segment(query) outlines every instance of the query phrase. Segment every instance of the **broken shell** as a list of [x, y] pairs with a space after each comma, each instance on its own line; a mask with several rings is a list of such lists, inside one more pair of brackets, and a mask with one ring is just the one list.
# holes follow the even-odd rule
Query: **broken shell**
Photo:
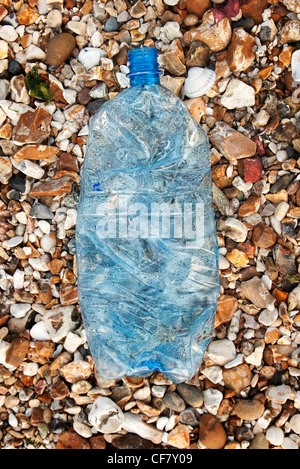
[[291, 62], [292, 70], [292, 77], [294, 81], [299, 82], [300, 82], [300, 50], [297, 50], [293, 53]]
[[187, 97], [192, 98], [198, 97], [203, 95], [209, 91], [213, 86], [216, 79], [216, 75], [214, 71], [210, 69], [198, 67], [194, 67], [188, 70], [188, 76], [185, 81], [184, 88], [184, 92]]

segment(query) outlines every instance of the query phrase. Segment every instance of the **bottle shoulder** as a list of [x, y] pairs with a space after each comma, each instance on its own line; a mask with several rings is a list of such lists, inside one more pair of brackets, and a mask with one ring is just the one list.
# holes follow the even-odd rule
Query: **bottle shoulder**
[[165, 127], [175, 130], [179, 126], [188, 127], [200, 135], [203, 141], [208, 140], [207, 136], [201, 126], [193, 117], [181, 99], [172, 92], [160, 84], [154, 85], [140, 85], [128, 88], [124, 90], [103, 105], [93, 117], [90, 123], [90, 129], [99, 132], [99, 126], [103, 129], [113, 123], [118, 121], [122, 127], [126, 122], [133, 125], [142, 122], [149, 127], [153, 127], [158, 121]]

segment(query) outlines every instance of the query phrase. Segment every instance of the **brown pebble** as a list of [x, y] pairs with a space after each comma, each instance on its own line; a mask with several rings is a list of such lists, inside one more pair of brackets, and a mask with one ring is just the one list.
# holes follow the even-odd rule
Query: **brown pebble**
[[216, 417], [210, 414], [204, 414], [201, 418], [199, 424], [199, 441], [208, 449], [222, 449], [225, 445], [227, 441], [227, 436], [225, 430], [223, 426]]
[[239, 418], [240, 418], [247, 421], [256, 420], [262, 416], [264, 412], [265, 408], [263, 404], [263, 403], [256, 399], [251, 400], [249, 399], [239, 399], [235, 405], [233, 410]]
[[46, 196], [55, 196], [70, 193], [72, 189], [72, 184], [73, 180], [69, 177], [64, 177], [62, 178], [38, 183], [34, 185], [31, 190], [31, 194], [33, 197]]
[[210, 0], [200, 0], [202, 1], [196, 0], [187, 0], [186, 5], [188, 13], [191, 13], [195, 15], [200, 19], [207, 10], [212, 7], [212, 4]]
[[254, 228], [252, 238], [252, 242], [257, 246], [266, 249], [272, 247], [276, 243], [277, 235], [275, 231], [267, 225], [262, 222], [261, 222], [254, 226]]
[[89, 441], [91, 445], [91, 449], [98, 449], [96, 450], [106, 449], [106, 442], [103, 436], [102, 435], [98, 435], [90, 438]]
[[47, 64], [54, 66], [59, 66], [68, 58], [75, 47], [76, 43], [74, 38], [72, 34], [68, 33], [62, 33], [53, 37], [48, 43], [46, 57]]
[[196, 14], [188, 14], [184, 19], [183, 21], [186, 26], [194, 26], [198, 23], [199, 19]]
[[29, 349], [30, 341], [24, 338], [16, 338], [11, 343], [6, 355], [6, 363], [17, 368], [25, 359], [27, 355]]
[[84, 438], [77, 434], [74, 430], [70, 429], [69, 431], [64, 432], [61, 434], [59, 436], [58, 442], [56, 446], [56, 449], [91, 449], [91, 446], [88, 440]]
[[14, 129], [12, 133], [12, 139], [19, 144], [37, 144], [41, 143], [49, 136], [50, 132], [51, 114], [45, 109], [41, 106], [33, 111], [30, 110], [20, 115], [18, 122]]
[[203, 42], [199, 40], [194, 40], [191, 44], [186, 56], [186, 65], [192, 67], [204, 67], [204, 68], [208, 66], [210, 57], [210, 50], [208, 46]]
[[240, 396], [239, 395], [243, 389], [250, 385], [253, 376], [251, 371], [249, 365], [244, 363], [235, 367], [223, 370], [223, 377], [225, 384], [226, 388], [234, 390], [236, 395]]
[[233, 296], [231, 295], [220, 295], [217, 305], [215, 323], [214, 328], [218, 327], [222, 324], [226, 323], [231, 320], [236, 311], [237, 311], [238, 305], [237, 299]]

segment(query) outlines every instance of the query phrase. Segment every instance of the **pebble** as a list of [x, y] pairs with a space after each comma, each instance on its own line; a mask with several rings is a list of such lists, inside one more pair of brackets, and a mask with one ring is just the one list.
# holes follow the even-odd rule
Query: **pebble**
[[300, 433], [300, 414], [296, 414], [292, 416], [289, 422], [290, 425], [292, 430], [297, 434], [299, 435]]
[[180, 383], [177, 387], [177, 391], [186, 403], [191, 406], [195, 408], [202, 407], [203, 403], [203, 394], [201, 390], [195, 386], [189, 385], [185, 383]]
[[269, 443], [264, 433], [257, 433], [259, 434], [255, 435], [250, 444], [249, 449], [261, 449], [259, 450], [265, 449], [269, 449]]
[[88, 416], [90, 424], [102, 433], [113, 433], [117, 432], [122, 428], [125, 421], [125, 417], [122, 411], [112, 400], [107, 397], [100, 396], [94, 401]]
[[230, 110], [242, 108], [252, 106], [255, 104], [255, 93], [254, 88], [246, 84], [238, 79], [232, 79], [229, 83], [224, 94], [222, 96], [220, 100], [220, 104]]
[[124, 412], [125, 421], [123, 425], [123, 429], [130, 433], [138, 434], [140, 437], [150, 441], [155, 444], [160, 444], [162, 440], [163, 432], [152, 425], [148, 424], [143, 421], [141, 416], [137, 414], [133, 414], [129, 412]]
[[58, 66], [62, 64], [70, 55], [76, 45], [75, 40], [73, 35], [69, 33], [61, 33], [51, 38], [47, 45], [47, 53], [46, 60], [48, 64], [54, 66]]
[[112, 17], [109, 17], [105, 23], [104, 27], [104, 31], [107, 32], [111, 32], [118, 31], [119, 29], [119, 24], [116, 18], [111, 16]]
[[228, 49], [228, 64], [231, 70], [235, 72], [239, 72], [247, 70], [252, 64], [255, 58], [255, 54], [254, 49], [255, 41], [252, 35], [248, 33], [242, 28], [235, 28], [233, 32], [230, 45]]
[[227, 436], [223, 426], [215, 416], [208, 414], [204, 414], [201, 418], [199, 424], [199, 441], [208, 449], [223, 449], [227, 441]]
[[215, 147], [218, 150], [230, 161], [234, 161], [241, 158], [249, 158], [255, 155], [257, 150], [255, 142], [243, 134], [229, 126], [229, 125], [222, 121], [218, 121], [215, 126], [208, 134], [210, 141]]
[[5, 185], [8, 184], [9, 181], [12, 176], [12, 164], [9, 158], [9, 157], [2, 156], [0, 159], [0, 182]]
[[18, 35], [18, 34], [13, 26], [8, 25], [4, 25], [1, 27], [0, 34], [0, 38], [7, 42], [13, 42], [17, 39]]
[[235, 358], [236, 354], [236, 350], [231, 340], [225, 339], [221, 339], [213, 342], [208, 346], [206, 353], [209, 358], [213, 361], [215, 365], [223, 366], [227, 363]]
[[52, 11], [51, 9], [47, 16], [47, 25], [51, 28], [57, 28], [61, 27], [63, 19], [63, 16], [60, 10], [56, 9], [53, 9]]
[[87, 48], [82, 49], [79, 54], [78, 53], [77, 59], [87, 70], [94, 67], [99, 65], [101, 60], [101, 58], [105, 53], [101, 49], [89, 47], [85, 47]]
[[256, 307], [261, 308], [272, 308], [275, 302], [275, 298], [271, 295], [265, 284], [261, 281], [259, 277], [253, 277], [253, 278], [245, 282], [241, 286], [241, 295], [251, 301]]
[[[36, 447], [79, 449], [193, 448], [264, 449], [270, 448], [298, 449], [300, 396], [295, 384], [298, 376], [300, 291], [298, 286], [298, 227], [300, 199], [298, 169], [299, 138], [295, 48], [299, 39], [298, 1], [284, 0], [280, 5], [264, 0], [250, 0], [242, 5], [237, 16], [230, 2], [154, 0], [149, 3], [140, 0], [129, 6], [122, 0], [104, 4], [88, 0], [74, 7], [69, 1], [29, 3], [25, 0], [13, 13], [7, 1], [0, 5], [0, 148], [0, 300], [0, 404], [3, 423], [0, 433], [0, 448], [25, 448]], [[173, 383], [159, 372], [145, 378], [126, 377], [121, 380], [103, 380], [96, 372], [88, 347], [78, 308], [75, 233], [81, 172], [88, 135], [88, 121], [98, 109], [128, 85], [127, 49], [141, 45], [157, 47], [162, 70], [161, 84], [176, 95], [208, 135], [210, 144], [214, 203], [219, 250], [220, 294], [217, 304], [213, 338], [206, 351], [199, 373], [186, 383]], [[216, 77], [214, 86], [202, 97], [186, 99], [183, 94], [187, 72], [192, 66], [212, 69]], [[101, 417], [101, 425], [111, 425], [110, 429], [101, 432], [88, 418], [98, 397], [105, 398], [123, 414], [123, 424], [115, 431], [112, 413]], [[48, 102], [30, 97], [26, 83], [27, 73], [35, 66], [56, 97]]]
[[188, 426], [186, 425], [179, 424], [169, 433], [167, 443], [172, 446], [176, 448], [182, 449], [186, 449], [189, 448], [190, 442], [190, 431]]
[[265, 408], [262, 402], [257, 399], [249, 400], [245, 399], [241, 399], [236, 402], [236, 403], [233, 410], [236, 415], [240, 418], [246, 421], [250, 421], [259, 419], [263, 414], [265, 409]]
[[273, 425], [269, 427], [266, 432], [266, 438], [269, 442], [272, 445], [277, 446], [281, 446], [284, 440], [284, 433], [281, 428], [277, 427], [274, 425]]
[[180, 412], [184, 410], [186, 406], [184, 401], [176, 392], [170, 391], [164, 395], [163, 400], [167, 408], [168, 408], [176, 412]]

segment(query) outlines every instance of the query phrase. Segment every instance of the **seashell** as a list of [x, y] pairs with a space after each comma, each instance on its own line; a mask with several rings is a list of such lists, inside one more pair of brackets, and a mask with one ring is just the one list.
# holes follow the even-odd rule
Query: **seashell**
[[107, 56], [107, 53], [103, 50], [99, 48], [87, 47], [83, 49], [82, 49], [78, 55], [77, 59], [87, 70], [99, 65], [102, 58]]
[[300, 82], [300, 50], [297, 50], [293, 53], [291, 62], [292, 72], [292, 77], [294, 81], [299, 82]]
[[216, 75], [214, 71], [210, 69], [206, 68], [196, 67], [192, 67], [188, 72], [188, 76], [185, 81], [184, 88], [184, 92], [187, 97], [192, 98], [198, 97], [203, 95], [209, 91], [213, 86], [216, 79]]

